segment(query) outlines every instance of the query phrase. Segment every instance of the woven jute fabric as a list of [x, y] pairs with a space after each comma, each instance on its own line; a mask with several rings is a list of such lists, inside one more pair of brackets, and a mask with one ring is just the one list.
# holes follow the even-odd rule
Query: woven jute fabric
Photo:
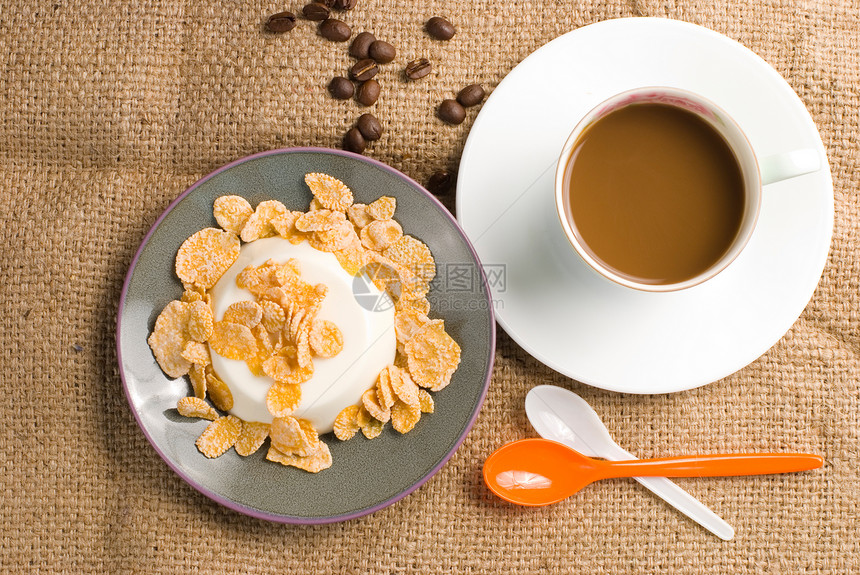
[[[409, 497], [372, 515], [345, 523], [308, 527], [283, 525], [252, 519], [220, 506], [184, 483], [155, 453], [136, 424], [123, 393], [113, 338], [122, 280], [144, 235], [172, 199], [210, 170], [251, 153], [287, 146], [339, 147], [343, 134], [364, 110], [353, 101], [335, 101], [326, 92], [327, 81], [350, 66], [347, 45], [324, 41], [306, 19], [281, 37], [262, 33], [265, 16], [286, 9], [300, 13], [301, 2], [130, 0], [6, 0], [0, 10], [0, 358], [1, 572], [90, 573], [860, 573], [860, 389], [860, 157], [860, 1], [698, 1], [364, 0], [340, 17], [357, 31], [368, 30], [398, 47], [398, 57], [379, 74], [384, 93], [372, 109], [387, 131], [366, 153], [423, 182], [437, 169], [455, 170], [477, 108], [457, 127], [441, 124], [434, 106], [464, 86], [478, 81], [490, 90], [531, 51], [569, 30], [613, 17], [658, 16], [694, 22], [727, 35], [758, 53], [787, 79], [809, 110], [821, 133], [834, 178], [836, 214], [831, 252], [819, 286], [800, 318], [774, 347], [743, 370], [716, 383], [687, 392], [655, 396], [618, 395], [585, 386], [545, 368], [500, 331], [494, 373], [485, 405], [465, 443], [441, 471]], [[631, 480], [601, 481], [570, 500], [538, 510], [513, 507], [490, 495], [479, 473], [485, 456], [507, 441], [534, 435], [522, 409], [528, 389], [547, 382], [575, 390], [595, 406], [620, 444], [643, 457], [695, 452], [792, 451], [819, 453], [827, 459], [823, 469], [808, 473], [677, 481], [737, 529], [733, 541], [721, 542]], [[459, 29], [452, 42], [437, 42], [422, 31], [424, 21], [436, 14], [446, 15]], [[435, 62], [434, 72], [418, 84], [408, 84], [400, 75], [407, 60], [423, 56]]]

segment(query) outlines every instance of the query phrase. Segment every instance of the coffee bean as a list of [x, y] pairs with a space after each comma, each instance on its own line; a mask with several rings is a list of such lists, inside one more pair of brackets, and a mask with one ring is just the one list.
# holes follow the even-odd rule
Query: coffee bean
[[357, 61], [349, 70], [349, 76], [354, 80], [362, 82], [369, 80], [377, 74], [379, 70], [377, 64], [374, 60], [368, 58]]
[[266, 31], [273, 33], [282, 33], [292, 30], [296, 24], [296, 17], [293, 13], [286, 11], [272, 15], [268, 18], [265, 24]]
[[344, 149], [357, 153], [363, 153], [366, 147], [366, 143], [365, 139], [359, 130], [360, 129], [353, 127], [344, 135], [343, 145]]
[[432, 64], [425, 58], [421, 58], [409, 62], [406, 66], [405, 71], [406, 76], [411, 80], [416, 80], [422, 78], [427, 75], [432, 71]]
[[429, 35], [434, 38], [440, 40], [449, 40], [454, 36], [456, 31], [453, 25], [449, 21], [444, 18], [436, 16], [429, 19], [425, 24], [425, 28]]
[[369, 57], [381, 64], [389, 63], [394, 60], [396, 53], [395, 47], [391, 44], [384, 41], [376, 40], [369, 46], [368, 53]]
[[380, 84], [374, 79], [370, 79], [360, 85], [357, 92], [356, 99], [359, 103], [365, 106], [369, 106], [373, 104], [378, 100], [381, 90]]
[[350, 10], [356, 6], [358, 0], [334, 0], [333, 7], [339, 10]]
[[379, 120], [373, 115], [369, 113], [365, 113], [358, 118], [356, 126], [366, 141], [374, 141], [380, 139], [383, 132], [383, 128]]
[[328, 85], [328, 89], [331, 95], [336, 99], [342, 100], [351, 98], [354, 94], [355, 88], [352, 82], [348, 79], [344, 77], [334, 77]]
[[456, 179], [454, 174], [446, 170], [440, 170], [433, 173], [429, 178], [427, 182], [427, 189], [435, 195], [440, 196], [447, 195], [452, 189]]
[[450, 124], [459, 124], [463, 122], [466, 116], [465, 108], [458, 102], [452, 99], [446, 99], [439, 105], [438, 112], [439, 118]]
[[368, 32], [361, 32], [354, 39], [349, 49], [349, 54], [358, 59], [362, 59], [369, 58], [369, 46], [377, 40], [374, 35]]
[[332, 8], [334, 5], [334, 0], [315, 0], [322, 3], [326, 5], [327, 7]]
[[472, 84], [462, 89], [458, 94], [456, 100], [465, 107], [470, 107], [479, 104], [483, 99], [485, 95], [485, 92], [483, 88], [480, 84]]
[[303, 15], [309, 20], [320, 21], [326, 20], [330, 16], [331, 8], [320, 2], [313, 2], [304, 6], [302, 10]]
[[349, 39], [351, 35], [351, 30], [349, 26], [342, 21], [332, 18], [328, 18], [320, 23], [319, 28], [320, 34], [327, 40], [338, 42], [343, 42]]

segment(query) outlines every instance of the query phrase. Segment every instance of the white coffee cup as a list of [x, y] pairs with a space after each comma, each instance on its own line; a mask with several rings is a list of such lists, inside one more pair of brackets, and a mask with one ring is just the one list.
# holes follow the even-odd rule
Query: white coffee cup
[[[670, 87], [643, 87], [620, 93], [602, 102], [584, 116], [569, 135], [560, 153], [555, 178], [555, 199], [557, 213], [564, 233], [577, 254], [599, 274], [620, 285], [649, 292], [664, 292], [680, 290], [698, 285], [712, 278], [725, 269], [737, 258], [747, 244], [754, 231], [761, 207], [763, 186], [819, 170], [821, 162], [818, 152], [812, 149], [795, 150], [758, 159], [749, 141], [739, 126], [724, 110], [703, 97], [688, 91]], [[569, 197], [569, 189], [565, 182], [566, 170], [572, 154], [586, 130], [596, 122], [610, 113], [633, 104], [662, 104], [680, 108], [694, 114], [709, 125], [722, 137], [734, 154], [741, 172], [745, 200], [739, 229], [731, 245], [715, 263], [693, 277], [673, 283], [644, 283], [618, 273], [595, 258], [577, 236]]]

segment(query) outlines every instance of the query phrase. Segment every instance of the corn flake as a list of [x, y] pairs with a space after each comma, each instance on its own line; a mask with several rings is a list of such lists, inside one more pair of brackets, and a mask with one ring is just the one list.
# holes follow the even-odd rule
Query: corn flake
[[295, 226], [296, 220], [304, 213], [299, 211], [294, 211], [286, 210], [282, 213], [278, 213], [271, 219], [270, 224], [277, 234], [282, 238], [292, 241], [297, 238], [304, 239], [304, 234], [297, 230]]
[[399, 298], [395, 301], [395, 308], [397, 311], [401, 311], [409, 309], [420, 312], [426, 315], [430, 312], [430, 304], [426, 297], [423, 295], [415, 293], [407, 289], [401, 293]]
[[306, 456], [312, 454], [317, 448], [320, 442], [318, 435], [311, 425], [305, 420], [299, 420], [290, 416], [274, 417], [270, 427], [269, 433], [272, 444], [276, 449], [286, 455], [293, 455]]
[[385, 409], [389, 409], [394, 405], [396, 398], [391, 382], [392, 376], [397, 378], [401, 377], [399, 371], [395, 366], [391, 365], [383, 369], [378, 375], [375, 389], [376, 389], [378, 404]]
[[419, 408], [422, 413], [433, 413], [435, 408], [434, 400], [431, 395], [427, 390], [423, 388], [419, 388], [418, 391]]
[[321, 357], [328, 358], [336, 356], [343, 349], [343, 334], [336, 324], [327, 320], [315, 320], [312, 324], [309, 334], [309, 343], [311, 348], [315, 354]]
[[242, 421], [235, 416], [229, 415], [228, 416], [220, 417], [211, 422], [199, 437], [196, 442], [199, 451], [209, 458], [214, 458], [220, 456], [232, 447], [241, 434], [242, 425]]
[[266, 397], [266, 404], [269, 411], [274, 417], [285, 417], [290, 415], [299, 405], [301, 401], [301, 386], [297, 384], [289, 384], [277, 382], [269, 388]]
[[262, 362], [262, 371], [268, 376], [278, 382], [286, 382], [289, 378], [290, 374], [293, 370], [291, 365], [285, 354], [281, 353], [276, 353]]
[[382, 252], [384, 256], [409, 271], [419, 281], [415, 286], [416, 291], [426, 291], [436, 274], [435, 261], [429, 249], [424, 243], [409, 235], [404, 235]]
[[377, 394], [375, 389], [367, 389], [362, 396], [362, 404], [369, 414], [375, 419], [385, 423], [390, 419], [390, 411], [382, 407], [378, 402]]
[[416, 406], [419, 404], [418, 393], [419, 388], [407, 372], [396, 368], [390, 368], [388, 372], [392, 374], [391, 381], [392, 388], [397, 399], [411, 406]]
[[188, 326], [188, 336], [193, 340], [200, 342], [206, 342], [212, 334], [214, 323], [214, 319], [210, 305], [201, 299], [190, 303], [190, 312]]
[[210, 398], [215, 406], [222, 411], [230, 411], [233, 407], [233, 398], [232, 393], [227, 385], [210, 370], [206, 376], [206, 388]]
[[360, 236], [361, 242], [364, 247], [376, 251], [381, 251], [396, 243], [403, 235], [401, 226], [393, 219], [374, 221], [361, 229]]
[[383, 196], [366, 206], [366, 211], [369, 216], [376, 220], [389, 220], [393, 217], [396, 207], [396, 199], [389, 196]]
[[239, 235], [247, 221], [255, 211], [244, 197], [232, 195], [230, 196], [222, 196], [216, 199], [214, 203], [214, 215], [218, 224], [225, 230], [233, 233]]
[[292, 466], [313, 473], [317, 473], [331, 466], [332, 462], [331, 454], [328, 445], [321, 441], [316, 449], [311, 453], [305, 456], [301, 456], [292, 454], [285, 454], [272, 445], [266, 455], [266, 458], [270, 461], [280, 463], [287, 466]]
[[410, 340], [413, 336], [417, 332], [431, 321], [425, 313], [411, 308], [407, 308], [396, 312], [394, 320], [394, 324], [397, 342], [404, 344]]
[[259, 324], [262, 319], [262, 307], [254, 301], [247, 300], [233, 303], [227, 309], [224, 314], [223, 321], [242, 325], [250, 329], [252, 329]]
[[220, 278], [238, 257], [240, 250], [240, 240], [234, 233], [214, 228], [206, 228], [197, 232], [183, 242], [178, 251], [175, 264], [176, 275], [184, 282], [191, 283], [206, 289], [212, 288]]
[[195, 285], [196, 284], [183, 282], [184, 287], [184, 291], [181, 297], [181, 301], [185, 303], [191, 303], [199, 301], [204, 301], [208, 303], [208, 294], [205, 289]]
[[356, 420], [357, 415], [359, 411], [359, 406], [355, 405], [350, 405], [342, 410], [335, 419], [333, 429], [335, 436], [343, 442], [352, 438], [360, 428]]
[[191, 366], [189, 373], [189, 378], [191, 382], [194, 396], [201, 399], [205, 399], [207, 386], [206, 371], [206, 366], [195, 364]]
[[226, 321], [215, 322], [212, 336], [208, 343], [215, 352], [228, 359], [241, 360], [252, 358], [257, 354], [257, 343], [251, 329], [244, 325]]
[[286, 217], [289, 210], [280, 202], [276, 200], [267, 200], [259, 204], [252, 215], [248, 219], [240, 234], [242, 241], [251, 242], [259, 239], [273, 236], [278, 233], [274, 227], [272, 222], [281, 218]]
[[191, 396], [180, 398], [177, 404], [177, 410], [181, 416], [192, 418], [201, 418], [213, 421], [218, 418], [218, 412], [201, 398]]
[[384, 428], [384, 423], [372, 417], [365, 407], [361, 406], [356, 416], [356, 422], [359, 426], [364, 436], [368, 439], [373, 439], [379, 436], [382, 432]]
[[269, 435], [269, 424], [258, 422], [253, 422], [243, 421], [241, 433], [234, 446], [235, 450], [239, 455], [244, 457], [253, 454], [261, 447], [265, 440]]
[[311, 211], [301, 215], [296, 221], [295, 225], [298, 230], [304, 232], [316, 232], [335, 229], [344, 223], [348, 223], [343, 213], [326, 209], [318, 209], [320, 210]]
[[190, 304], [175, 300], [167, 305], [159, 315], [156, 321], [153, 332], [147, 340], [160, 367], [170, 378], [178, 378], [187, 373], [192, 363], [182, 356], [186, 341], [186, 328], [190, 314]]
[[353, 195], [351, 191], [343, 182], [329, 175], [320, 173], [308, 173], [305, 177], [305, 182], [309, 187], [314, 196], [324, 208], [343, 212], [346, 211], [353, 202]]
[[398, 400], [391, 409], [391, 419], [392, 427], [397, 431], [401, 433], [407, 433], [413, 429], [420, 419], [421, 415], [421, 411], [418, 404], [412, 405]]
[[409, 373], [417, 384], [433, 391], [441, 390], [449, 384], [453, 373], [459, 365], [461, 351], [459, 346], [444, 330], [444, 323], [440, 320], [434, 320], [420, 329], [405, 345], [405, 352]]
[[185, 346], [182, 353], [182, 357], [191, 363], [197, 365], [205, 366], [211, 363], [211, 360], [208, 347], [203, 343], [195, 341], [188, 341]]
[[349, 220], [359, 230], [374, 220], [367, 211], [367, 204], [355, 203], [348, 208], [346, 212]]

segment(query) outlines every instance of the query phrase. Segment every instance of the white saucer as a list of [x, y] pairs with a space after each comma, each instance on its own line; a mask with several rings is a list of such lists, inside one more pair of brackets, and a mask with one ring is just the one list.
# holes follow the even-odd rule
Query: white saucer
[[[826, 262], [833, 226], [833, 189], [825, 151], [813, 121], [798, 96], [775, 70], [747, 48], [713, 31], [687, 23], [661, 19], [635, 18], [605, 21], [567, 33], [536, 51], [509, 73], [485, 103], [471, 131], [462, 156], [457, 187], [457, 216], [488, 272], [498, 322], [517, 343], [546, 365], [576, 380], [605, 389], [633, 393], [666, 393], [693, 388], [725, 377], [751, 363], [784, 335], [810, 300]], [[615, 93], [646, 85], [674, 86], [697, 92], [726, 110], [744, 129], [759, 157], [800, 148], [813, 148], [821, 154], [821, 170], [766, 187], [759, 223], [747, 247], [729, 268], [705, 284], [676, 293], [644, 293], [616, 285], [593, 272], [576, 256], [563, 236], [553, 207], [553, 179], [558, 154], [571, 129], [589, 109]]]

